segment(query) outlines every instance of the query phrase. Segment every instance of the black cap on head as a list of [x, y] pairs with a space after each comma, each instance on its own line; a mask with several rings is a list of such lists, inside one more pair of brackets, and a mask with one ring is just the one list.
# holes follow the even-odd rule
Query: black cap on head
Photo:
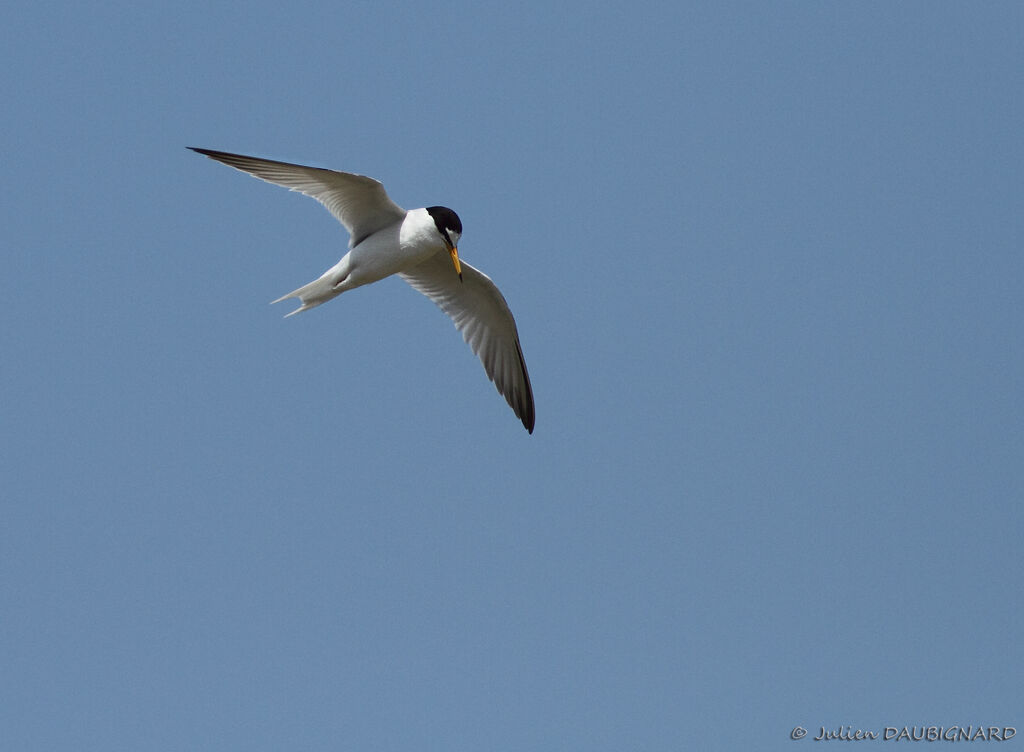
[[440, 206], [426, 207], [426, 209], [433, 219], [441, 235], [451, 241], [448, 231], [452, 231], [461, 236], [462, 232], [462, 224], [457, 214], [452, 210], [446, 207]]

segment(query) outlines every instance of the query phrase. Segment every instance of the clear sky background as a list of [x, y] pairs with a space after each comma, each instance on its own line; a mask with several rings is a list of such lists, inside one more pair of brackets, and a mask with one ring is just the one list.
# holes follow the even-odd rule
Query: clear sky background
[[[1019, 3], [389, 3], [184, 3], [19, 3], [0, 12], [3, 166], [0, 362], [0, 746], [6, 750], [797, 750], [815, 742], [789, 740], [791, 728], [979, 725], [1021, 728], [1007, 749], [1024, 746], [1023, 351], [1024, 11]], [[360, 289], [294, 319], [267, 302], [313, 279], [343, 255], [348, 236], [320, 205], [186, 151], [186, 145], [227, 150], [374, 175], [401, 206], [451, 205], [464, 221], [461, 255], [495, 279], [515, 312], [537, 399], [536, 433], [527, 435], [446, 317], [397, 279]]]

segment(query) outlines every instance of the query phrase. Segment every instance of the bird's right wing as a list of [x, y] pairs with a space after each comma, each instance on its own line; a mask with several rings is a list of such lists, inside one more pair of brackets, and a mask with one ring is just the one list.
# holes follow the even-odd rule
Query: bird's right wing
[[513, 315], [500, 291], [487, 276], [467, 263], [462, 262], [463, 280], [459, 280], [447, 251], [442, 251], [413, 267], [398, 274], [415, 289], [427, 296], [452, 319], [456, 327], [482, 363], [488, 376], [531, 434], [535, 424], [535, 409], [531, 384], [523, 356]]
[[378, 230], [404, 219], [406, 212], [391, 200], [379, 181], [365, 176], [198, 148], [188, 147], [192, 150], [261, 179], [290, 189], [311, 197], [323, 204], [345, 227], [350, 234], [350, 249]]

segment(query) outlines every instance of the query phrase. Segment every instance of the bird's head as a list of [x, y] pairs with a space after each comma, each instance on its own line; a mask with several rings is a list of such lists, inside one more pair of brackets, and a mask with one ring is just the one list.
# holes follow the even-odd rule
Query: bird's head
[[432, 218], [443, 241], [451, 256], [456, 271], [462, 281], [461, 265], [459, 260], [457, 246], [462, 234], [462, 224], [457, 214], [449, 208], [440, 206], [433, 206], [426, 209]]

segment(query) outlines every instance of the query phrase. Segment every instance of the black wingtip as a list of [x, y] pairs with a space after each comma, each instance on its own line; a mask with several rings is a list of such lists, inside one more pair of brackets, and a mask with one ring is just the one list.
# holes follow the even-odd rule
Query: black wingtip
[[535, 405], [532, 387], [522, 352], [521, 346], [517, 336], [515, 344], [525, 388], [525, 397], [516, 411], [528, 433], [532, 435], [535, 424]]

